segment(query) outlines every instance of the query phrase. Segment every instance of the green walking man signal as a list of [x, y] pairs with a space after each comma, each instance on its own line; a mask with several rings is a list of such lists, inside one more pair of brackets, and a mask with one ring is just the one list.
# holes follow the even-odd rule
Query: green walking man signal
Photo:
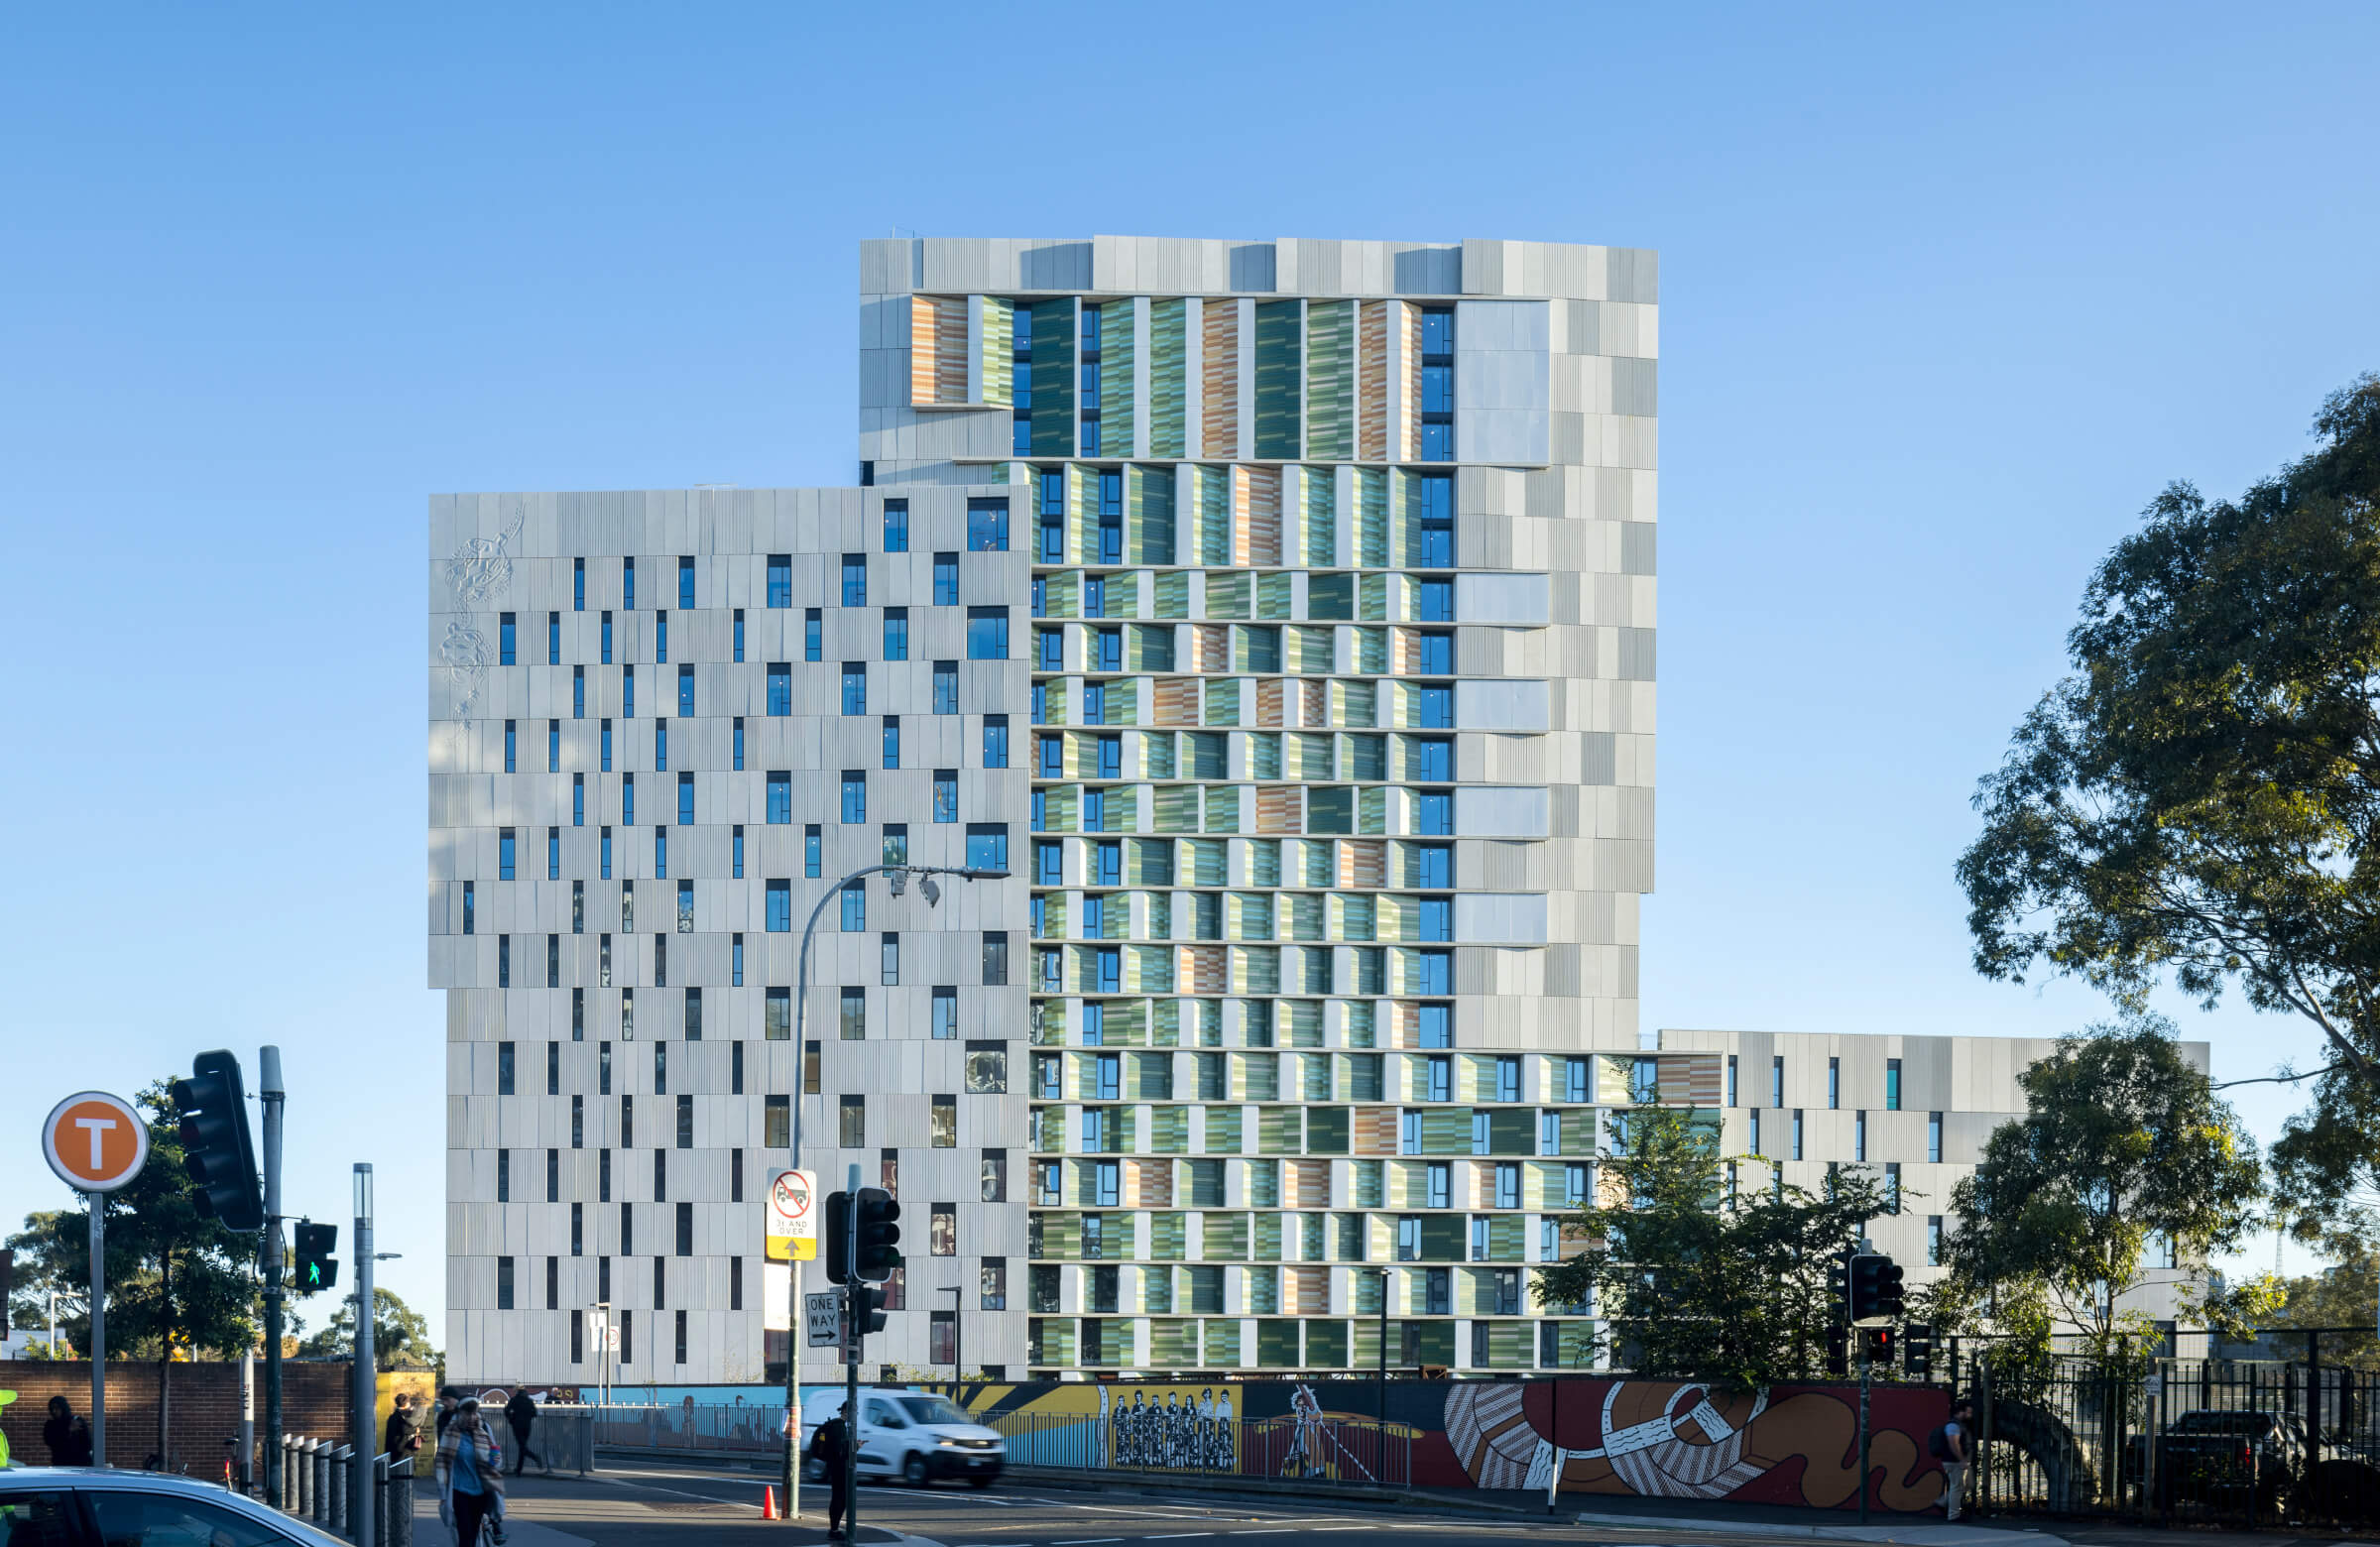
[[330, 1253], [336, 1250], [338, 1227], [301, 1221], [295, 1226], [295, 1263], [294, 1286], [298, 1292], [308, 1293], [333, 1286], [337, 1282], [338, 1262]]

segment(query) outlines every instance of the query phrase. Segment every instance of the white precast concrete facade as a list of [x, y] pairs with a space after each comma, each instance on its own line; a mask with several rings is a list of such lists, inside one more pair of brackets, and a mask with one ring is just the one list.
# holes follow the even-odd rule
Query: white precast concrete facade
[[[1560, 1250], [1550, 1221], [1587, 1193], [1602, 1107], [1626, 1101], [1589, 1049], [1635, 1046], [1636, 898], [1652, 885], [1656, 265], [1643, 251], [1535, 244], [1100, 239], [1077, 241], [902, 240], [862, 244], [861, 489], [450, 496], [431, 501], [429, 978], [449, 996], [449, 1366], [463, 1378], [592, 1379], [581, 1312], [599, 1298], [628, 1311], [624, 1381], [686, 1384], [763, 1379], [761, 1195], [798, 1100], [810, 1165], [897, 1186], [908, 1252], [901, 1303], [869, 1363], [945, 1369], [953, 1295], [970, 1371], [1336, 1369], [1375, 1363], [1378, 1295], [1390, 1295], [1396, 1362], [1496, 1369], [1575, 1362], [1584, 1324], [1525, 1314], [1525, 1267]], [[1003, 859], [1014, 880], [947, 888], [939, 911], [869, 882], [859, 914], [830, 902], [812, 966], [807, 1064], [785, 1024], [801, 921], [834, 880], [892, 847], [919, 865]]]

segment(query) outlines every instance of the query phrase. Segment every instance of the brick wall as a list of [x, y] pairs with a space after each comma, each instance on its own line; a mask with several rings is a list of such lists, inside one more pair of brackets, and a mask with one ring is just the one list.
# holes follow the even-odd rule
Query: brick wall
[[[171, 1378], [172, 1423], [168, 1449], [170, 1469], [218, 1477], [229, 1450], [222, 1441], [238, 1434], [242, 1410], [240, 1366], [236, 1361], [175, 1364]], [[0, 1391], [14, 1390], [16, 1401], [0, 1409], [0, 1431], [5, 1433], [11, 1458], [19, 1465], [46, 1465], [50, 1456], [41, 1434], [51, 1396], [65, 1395], [77, 1415], [88, 1417], [91, 1368], [87, 1362], [0, 1362]], [[158, 1367], [152, 1362], [109, 1362], [106, 1460], [116, 1466], [137, 1467], [158, 1447]], [[350, 1367], [344, 1364], [291, 1362], [284, 1365], [284, 1430], [291, 1435], [342, 1439], [349, 1433]], [[262, 1428], [264, 1370], [260, 1360], [255, 1371], [257, 1424]]]

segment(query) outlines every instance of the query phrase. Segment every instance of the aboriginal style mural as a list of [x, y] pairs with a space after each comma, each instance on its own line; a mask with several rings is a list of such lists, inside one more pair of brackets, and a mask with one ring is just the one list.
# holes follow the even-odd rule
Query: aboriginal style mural
[[[1692, 1381], [1556, 1378], [1530, 1381], [1436, 1381], [1281, 1380], [1169, 1384], [1119, 1381], [969, 1385], [955, 1394], [974, 1417], [1005, 1432], [1012, 1464], [1140, 1471], [1195, 1470], [1297, 1480], [1375, 1481], [1431, 1487], [1754, 1502], [1824, 1508], [1857, 1507], [1856, 1387], [1798, 1385], [1729, 1392]], [[1881, 1386], [1872, 1390], [1869, 1500], [1874, 1508], [1912, 1513], [1930, 1507], [1941, 1492], [1940, 1465], [1926, 1454], [1925, 1437], [1948, 1417], [1948, 1393], [1936, 1387]], [[1384, 1435], [1374, 1418], [1384, 1404]]]

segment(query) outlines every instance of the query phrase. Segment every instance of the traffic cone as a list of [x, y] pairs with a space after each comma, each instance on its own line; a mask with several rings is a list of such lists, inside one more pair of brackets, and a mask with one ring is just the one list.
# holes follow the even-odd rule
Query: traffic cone
[[762, 1520], [776, 1520], [780, 1518], [774, 1497], [774, 1487], [765, 1487], [761, 1514]]

